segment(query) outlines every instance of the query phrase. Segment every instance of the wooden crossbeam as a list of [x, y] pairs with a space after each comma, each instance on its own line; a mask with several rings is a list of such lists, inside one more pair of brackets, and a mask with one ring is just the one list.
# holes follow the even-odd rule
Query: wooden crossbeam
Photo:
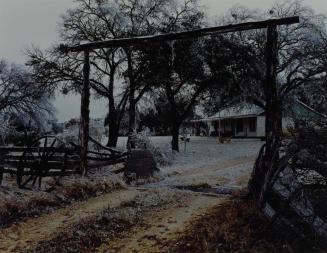
[[239, 24], [229, 25], [214, 27], [205, 28], [181, 32], [162, 34], [150, 36], [146, 36], [127, 38], [114, 39], [105, 41], [89, 43], [75, 46], [60, 45], [60, 50], [63, 52], [73, 52], [88, 51], [96, 49], [107, 48], [115, 48], [129, 46], [139, 44], [160, 42], [167, 41], [186, 39], [207, 36], [215, 34], [221, 34], [233, 32], [267, 28], [271, 26], [289, 25], [299, 23], [300, 21], [299, 16], [293, 16], [295, 17], [290, 17], [278, 19], [273, 19], [262, 21], [241, 23]]
[[0, 154], [5, 154], [11, 152], [13, 152], [20, 153], [16, 155], [21, 155], [21, 153], [25, 151], [34, 152], [34, 153], [39, 151], [40, 152], [50, 152], [63, 153], [67, 152], [69, 154], [74, 154], [76, 151], [77, 150], [73, 148], [63, 147], [27, 147], [9, 146], [0, 146]]

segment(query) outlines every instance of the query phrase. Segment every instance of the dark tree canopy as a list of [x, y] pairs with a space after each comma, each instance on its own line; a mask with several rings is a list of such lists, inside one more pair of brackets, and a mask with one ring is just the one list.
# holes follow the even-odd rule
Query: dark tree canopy
[[[72, 45], [118, 38], [122, 38], [174, 31], [182, 25], [186, 28], [191, 28], [193, 23], [188, 21], [202, 17], [202, 13], [197, 10], [197, 0], [188, 0], [182, 3], [174, 0], [165, 1], [161, 0], [150, 1], [146, 0], [116, 0], [94, 0], [90, 1], [84, 0], [78, 0], [76, 8], [69, 10], [63, 17], [60, 32], [61, 43]], [[129, 112], [130, 128], [135, 128], [134, 124], [137, 104], [144, 94], [150, 90], [149, 82], [145, 82], [148, 64], [142, 57], [142, 49], [135, 47], [127, 47], [112, 50], [108, 49], [95, 50], [91, 54], [90, 62], [92, 69], [91, 73], [90, 84], [97, 95], [108, 98], [109, 111], [108, 109], [109, 133], [113, 133], [111, 145], [115, 145], [121, 121], [127, 108]], [[57, 86], [61, 84], [65, 92], [72, 90], [80, 92], [82, 81], [81, 75], [83, 59], [81, 55], [75, 53], [61, 54], [57, 46], [47, 52], [35, 49], [29, 51], [30, 60], [29, 65], [33, 66], [35, 75], [38, 80]]]
[[[317, 14], [309, 8], [302, 5], [301, 1], [296, 1], [290, 2], [286, 1], [274, 4], [270, 9], [262, 11], [254, 10], [243, 7], [236, 7], [230, 10], [230, 12], [219, 21], [224, 24], [230, 24], [270, 18], [280, 18], [298, 15], [301, 17], [300, 24], [291, 26], [282, 26], [278, 28], [278, 61], [278, 77], [277, 81], [279, 97], [286, 99], [296, 97], [299, 90], [308, 90], [304, 87], [312, 86], [325, 75], [326, 71], [325, 59], [326, 51], [326, 33], [325, 18]], [[216, 105], [223, 106], [230, 102], [247, 101], [258, 105], [264, 109], [266, 101], [263, 90], [263, 86], [265, 78], [265, 62], [266, 30], [256, 30], [231, 34], [227, 36], [235, 45], [232, 50], [234, 51], [233, 55], [238, 55], [239, 63], [233, 71], [234, 75], [229, 77], [228, 83], [233, 83], [233, 87], [224, 95], [218, 97], [216, 92], [210, 92], [215, 96], [208, 98], [207, 108]], [[226, 49], [219, 49], [214, 54], [218, 54]], [[228, 99], [228, 95], [232, 95], [234, 99]], [[227, 102], [223, 101], [227, 94]]]

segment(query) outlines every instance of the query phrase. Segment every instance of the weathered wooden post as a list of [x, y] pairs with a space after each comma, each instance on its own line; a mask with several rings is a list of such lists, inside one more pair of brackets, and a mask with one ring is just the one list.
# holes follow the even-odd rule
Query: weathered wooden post
[[80, 123], [81, 131], [81, 144], [82, 148], [81, 153], [81, 171], [82, 175], [86, 175], [88, 167], [87, 158], [88, 149], [89, 135], [89, 123], [90, 119], [89, 116], [90, 94], [90, 72], [89, 51], [85, 49], [84, 54], [84, 61], [83, 74], [84, 78], [82, 94], [81, 107], [81, 125]]
[[265, 95], [266, 101], [266, 124], [265, 128], [266, 134], [266, 156], [267, 162], [271, 161], [273, 154], [273, 147], [275, 143], [280, 141], [281, 134], [282, 130], [281, 122], [282, 118], [282, 109], [281, 100], [278, 96], [277, 83], [277, 76], [278, 54], [278, 34], [276, 25], [269, 25], [267, 31], [266, 59], [266, 80], [264, 88]]
[[276, 25], [269, 25], [267, 28], [266, 60], [266, 80], [264, 88], [266, 103], [266, 122], [265, 126], [266, 136], [266, 147], [264, 157], [264, 162], [262, 167], [258, 173], [257, 184], [259, 203], [262, 208], [265, 204], [267, 191], [269, 187], [271, 179], [276, 171], [278, 164], [279, 153], [278, 153], [282, 132], [282, 100], [279, 98], [277, 86], [277, 77], [278, 55], [278, 34]]
[[263, 162], [260, 167], [256, 168], [253, 172], [252, 177], [249, 183], [249, 187], [254, 195], [259, 200], [260, 204], [263, 204], [267, 188], [270, 180], [271, 174], [274, 171], [275, 147], [279, 144], [281, 136], [282, 128], [281, 130], [282, 110], [281, 102], [278, 97], [277, 82], [278, 50], [278, 37], [277, 26], [273, 24], [269, 24], [267, 28], [266, 57], [266, 79], [264, 85], [264, 89], [266, 104], [265, 112], [266, 116], [265, 126], [266, 142], [265, 151], [263, 155]]

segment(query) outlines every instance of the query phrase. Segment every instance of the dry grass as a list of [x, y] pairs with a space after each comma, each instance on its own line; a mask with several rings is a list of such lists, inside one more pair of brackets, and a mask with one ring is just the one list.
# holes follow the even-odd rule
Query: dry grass
[[87, 199], [91, 197], [98, 196], [102, 194], [111, 192], [115, 190], [123, 188], [123, 183], [118, 181], [119, 182], [108, 180], [110, 179], [104, 180], [90, 180], [83, 178], [77, 178], [70, 181], [64, 184], [63, 187], [58, 187], [53, 193], [56, 197], [61, 199], [64, 202], [82, 201]]
[[174, 191], [166, 189], [159, 190], [154, 190], [141, 193], [134, 200], [122, 203], [120, 207], [114, 208], [108, 208], [99, 215], [82, 220], [77, 224], [50, 240], [41, 242], [33, 249], [20, 251], [26, 253], [55, 253], [59, 252], [66, 253], [82, 253], [97, 252], [96, 249], [105, 243], [110, 245], [110, 243], [113, 239], [118, 238], [125, 232], [136, 226], [142, 226], [147, 213], [154, 212], [170, 205], [179, 205], [181, 200], [187, 197], [182, 193], [177, 193]]
[[247, 174], [245, 174], [241, 176], [237, 179], [236, 184], [239, 185], [246, 187], [246, 186], [248, 183], [250, 179], [251, 175]]
[[108, 176], [100, 175], [92, 175], [91, 177], [85, 178], [78, 177], [66, 178], [62, 181], [62, 186], [57, 186], [51, 193], [36, 190], [32, 191], [23, 190], [6, 187], [0, 187], [0, 227], [6, 227], [25, 218], [37, 216], [44, 213], [48, 213], [54, 210], [70, 204], [77, 201], [82, 201], [92, 197], [98, 196], [102, 194], [111, 192], [123, 188], [123, 183], [115, 178]]
[[261, 233], [266, 224], [265, 220], [260, 214], [255, 204], [251, 200], [247, 199], [234, 198], [223, 204], [212, 209], [206, 214], [193, 222], [183, 235], [172, 242], [168, 243], [170, 249], [166, 252], [183, 253], [187, 252], [190, 253], [211, 253], [215, 252], [224, 253], [243, 253], [247, 252], [256, 253], [283, 253], [289, 252], [279, 235], [272, 232], [262, 235]]
[[48, 212], [62, 205], [55, 197], [48, 194], [38, 192], [38, 193], [26, 195], [25, 194], [17, 195], [1, 196], [0, 217], [0, 228], [8, 226], [15, 222], [27, 217], [34, 217], [42, 213]]
[[164, 178], [160, 172], [159, 170], [159, 172], [155, 172], [153, 176], [146, 178], [136, 178], [136, 175], [134, 178], [125, 178], [125, 180], [126, 182], [126, 179], [129, 180], [128, 185], [131, 186], [141, 186], [147, 184], [156, 183], [160, 181]]
[[104, 243], [120, 235], [122, 232], [127, 230], [134, 226], [138, 221], [131, 218], [127, 219], [122, 219], [118, 217], [110, 217], [108, 212], [114, 214], [119, 210], [109, 209], [101, 216], [81, 221], [80, 223], [71, 228], [69, 232], [62, 233], [50, 241], [44, 241], [38, 244], [36, 248], [28, 250], [21, 250], [20, 253], [55, 253], [59, 252], [64, 253], [84, 253], [95, 252], [94, 249], [98, 248]]
[[212, 188], [212, 186], [205, 182], [201, 183], [199, 183], [188, 185], [178, 186], [175, 188], [188, 190], [195, 191], [199, 191]]

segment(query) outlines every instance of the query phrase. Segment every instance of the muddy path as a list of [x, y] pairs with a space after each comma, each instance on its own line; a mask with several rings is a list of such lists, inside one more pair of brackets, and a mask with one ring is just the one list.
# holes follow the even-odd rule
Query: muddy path
[[122, 191], [106, 194], [98, 197], [92, 198], [84, 202], [77, 203], [62, 209], [60, 209], [50, 214], [46, 214], [36, 218], [32, 218], [14, 225], [6, 229], [0, 230], [0, 252], [16, 252], [17, 248], [26, 249], [33, 247], [37, 242], [51, 239], [82, 219], [95, 215], [99, 213], [106, 208], [111, 207], [117, 207], [123, 202], [129, 201], [135, 198], [140, 191], [134, 190], [124, 190]]
[[165, 248], [165, 242], [173, 240], [182, 233], [192, 220], [199, 216], [203, 215], [207, 210], [222, 203], [227, 198], [221, 197], [212, 197], [200, 194], [192, 194], [186, 204], [182, 202], [180, 206], [162, 210], [158, 212], [150, 214], [144, 221], [141, 226], [137, 226], [123, 235], [123, 237], [102, 245], [97, 251], [102, 253], [109, 252], [116, 252], [125, 253], [136, 252], [140, 253], [153, 252], [151, 253], [160, 252], [165, 252], [170, 249]]

